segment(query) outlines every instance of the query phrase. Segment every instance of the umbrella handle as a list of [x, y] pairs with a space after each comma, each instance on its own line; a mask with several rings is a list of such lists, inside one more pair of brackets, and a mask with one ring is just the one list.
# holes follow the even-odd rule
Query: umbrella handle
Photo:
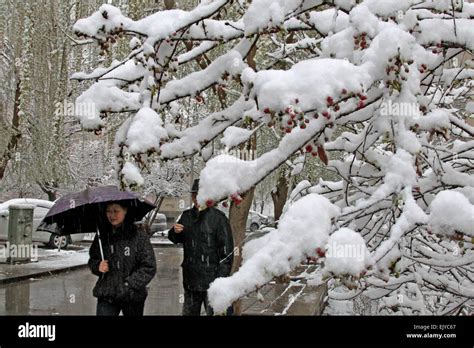
[[97, 232], [99, 245], [101, 256], [102, 261], [104, 261], [104, 254], [101, 240], [100, 235], [99, 229], [97, 226]]

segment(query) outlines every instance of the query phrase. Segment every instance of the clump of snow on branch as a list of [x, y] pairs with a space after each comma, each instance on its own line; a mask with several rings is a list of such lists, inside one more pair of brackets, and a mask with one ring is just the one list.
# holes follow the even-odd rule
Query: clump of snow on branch
[[429, 208], [431, 213], [429, 219], [428, 225], [434, 233], [442, 235], [452, 235], [457, 231], [474, 237], [474, 207], [464, 195], [458, 192], [447, 190], [437, 194], [435, 198], [431, 203]]
[[324, 271], [337, 275], [347, 275], [360, 276], [373, 262], [364, 240], [360, 234], [348, 228], [341, 228], [330, 236], [327, 244], [325, 253], [326, 257]]
[[134, 164], [130, 162], [126, 162], [121, 172], [123, 175], [125, 180], [131, 185], [139, 185], [137, 186], [143, 185], [144, 181], [144, 180], [138, 168]]
[[236, 146], [248, 140], [248, 139], [252, 133], [252, 131], [238, 127], [228, 127], [224, 132], [221, 141], [227, 148], [231, 148]]
[[327, 199], [317, 194], [311, 194], [295, 202], [282, 217], [278, 229], [259, 239], [253, 240], [246, 244], [243, 250], [243, 262], [239, 272], [227, 278], [219, 278], [212, 283], [208, 292], [211, 305], [216, 312], [223, 312], [234, 301], [268, 282], [274, 276], [288, 272], [303, 261], [308, 255], [315, 256], [315, 249], [324, 248], [328, 240], [333, 218], [337, 217], [340, 210]]
[[166, 130], [162, 128], [163, 123], [159, 115], [152, 109], [144, 107], [135, 115], [127, 131], [126, 142], [131, 153], [133, 154], [146, 152], [151, 149], [159, 149], [161, 140], [169, 138], [168, 137]]

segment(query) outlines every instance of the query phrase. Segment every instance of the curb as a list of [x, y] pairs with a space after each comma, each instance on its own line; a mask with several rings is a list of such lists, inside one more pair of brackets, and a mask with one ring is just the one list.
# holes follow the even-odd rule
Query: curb
[[41, 271], [34, 273], [27, 274], [18, 276], [14, 276], [2, 279], [0, 279], [0, 285], [5, 284], [6, 284], [27, 280], [33, 277], [38, 278], [49, 276], [60, 273], [68, 272], [69, 271], [84, 268], [89, 266], [86, 264], [78, 264], [80, 265], [75, 265], [63, 268], [60, 268], [51, 270]]
[[157, 247], [168, 248], [182, 248], [182, 246], [178, 246], [174, 244], [170, 244], [166, 243], [167, 244], [153, 243], [153, 242], [151, 243], [153, 248], [159, 248]]

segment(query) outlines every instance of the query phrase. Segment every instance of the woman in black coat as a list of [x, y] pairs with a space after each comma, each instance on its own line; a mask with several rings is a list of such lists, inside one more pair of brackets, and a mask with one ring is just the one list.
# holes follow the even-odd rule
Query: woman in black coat
[[93, 274], [100, 276], [93, 290], [93, 295], [98, 298], [97, 307], [97, 315], [119, 315], [121, 311], [127, 316], [142, 316], [147, 295], [146, 285], [153, 279], [156, 272], [156, 262], [154, 252], [148, 236], [145, 232], [140, 230], [127, 216], [127, 207], [120, 202], [108, 203], [106, 210], [106, 219], [99, 227], [104, 257], [104, 261], [102, 258], [97, 234], [90, 248], [90, 258], [88, 264]]

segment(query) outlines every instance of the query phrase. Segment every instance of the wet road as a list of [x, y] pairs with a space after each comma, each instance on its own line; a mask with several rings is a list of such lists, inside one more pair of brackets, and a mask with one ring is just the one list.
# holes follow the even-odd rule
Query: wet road
[[[96, 299], [91, 294], [97, 278], [86, 268], [81, 269], [46, 277], [9, 284], [0, 285], [0, 315], [95, 315], [96, 309]], [[182, 278], [180, 266], [182, 259], [182, 249], [174, 247], [159, 247], [154, 249], [157, 262], [157, 273], [150, 285], [148, 297], [145, 304], [145, 315], [180, 315], [182, 305], [179, 300], [183, 298]]]

